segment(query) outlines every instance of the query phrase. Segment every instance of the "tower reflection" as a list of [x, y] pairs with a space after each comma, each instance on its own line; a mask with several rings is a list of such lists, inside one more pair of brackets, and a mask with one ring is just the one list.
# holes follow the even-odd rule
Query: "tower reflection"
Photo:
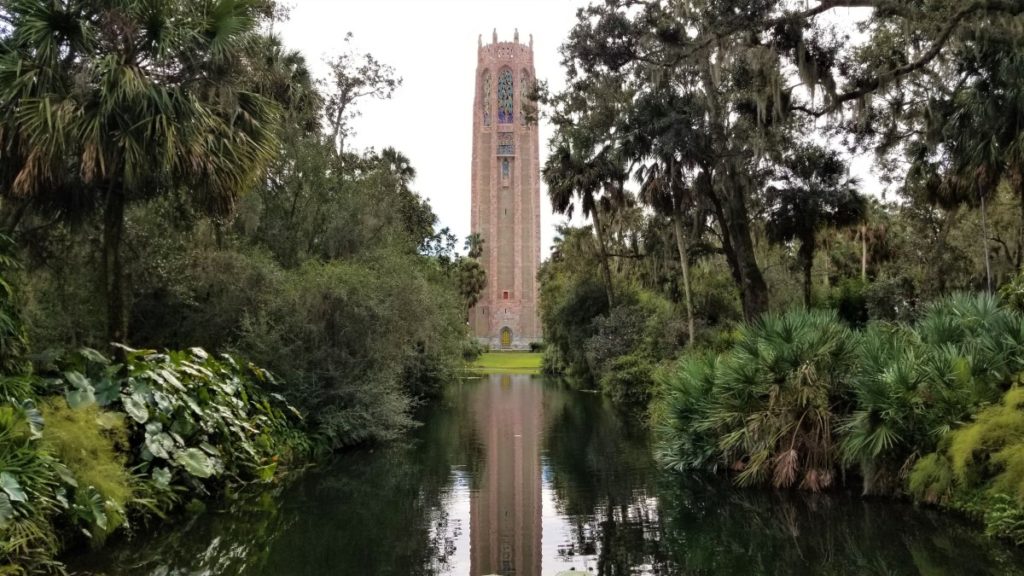
[[485, 464], [478, 488], [470, 495], [470, 518], [471, 576], [498, 574], [504, 576], [537, 576], [541, 575], [542, 508], [541, 458], [542, 406], [543, 387], [531, 382], [530, 376], [512, 375], [492, 375], [476, 394], [473, 408], [475, 424], [485, 451]]

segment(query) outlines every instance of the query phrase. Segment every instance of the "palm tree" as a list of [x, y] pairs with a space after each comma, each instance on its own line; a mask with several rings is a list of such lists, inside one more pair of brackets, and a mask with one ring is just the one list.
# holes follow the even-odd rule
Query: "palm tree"
[[602, 216], [621, 204], [624, 196], [623, 184], [625, 175], [618, 153], [608, 145], [598, 148], [587, 144], [591, 141], [579, 131], [563, 130], [553, 139], [553, 150], [542, 171], [553, 209], [558, 213], [572, 217], [578, 202], [583, 216], [593, 219], [597, 245], [609, 306], [613, 308], [615, 299], [607, 246], [607, 238]]
[[811, 275], [818, 231], [823, 228], [849, 226], [862, 220], [865, 210], [865, 199], [857, 192], [858, 180], [846, 176], [846, 164], [836, 152], [814, 145], [800, 146], [784, 160], [780, 186], [770, 186], [766, 193], [768, 208], [767, 235], [771, 241], [781, 243], [799, 240], [798, 258], [803, 277], [803, 297], [806, 308], [811, 306]]
[[483, 247], [485, 242], [479, 233], [473, 233], [466, 237], [464, 248], [467, 252], [467, 256], [472, 259], [479, 259], [483, 254]]
[[690, 279], [687, 240], [683, 228], [684, 207], [692, 203], [692, 196], [690, 187], [686, 185], [683, 175], [679, 169], [679, 163], [672, 153], [642, 166], [635, 172], [635, 177], [641, 184], [639, 197], [643, 203], [671, 219], [682, 274], [689, 339], [691, 343], [695, 335], [695, 328]]
[[696, 193], [690, 182], [709, 145], [702, 123], [703, 114], [692, 97], [678, 95], [665, 85], [638, 98], [626, 122], [624, 147], [628, 156], [641, 165], [634, 175], [640, 186], [640, 201], [672, 221], [683, 280], [684, 294], [691, 343], [695, 333], [694, 318], [689, 271], [689, 251], [683, 225], [687, 212], [696, 202]]
[[100, 208], [103, 215], [103, 285], [107, 306], [108, 339], [113, 343], [127, 340], [127, 315], [123, 276], [122, 242], [127, 202], [184, 190], [197, 206], [213, 216], [229, 213], [238, 195], [251, 185], [276, 151], [277, 104], [243, 88], [246, 75], [244, 49], [254, 33], [261, 6], [256, 0], [198, 0], [193, 2], [135, 0], [54, 2], [8, 0], [1, 9], [8, 26], [0, 44], [0, 194], [31, 201], [37, 209], [51, 209], [68, 218], [85, 209]]

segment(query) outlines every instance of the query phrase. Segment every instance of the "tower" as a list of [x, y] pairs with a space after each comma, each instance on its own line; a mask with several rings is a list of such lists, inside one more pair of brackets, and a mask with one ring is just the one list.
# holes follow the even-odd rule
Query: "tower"
[[475, 101], [473, 114], [472, 199], [471, 230], [484, 240], [481, 264], [487, 275], [487, 287], [470, 315], [471, 328], [478, 339], [494, 348], [523, 349], [541, 338], [538, 305], [537, 273], [540, 261], [539, 137], [536, 122], [528, 120], [529, 98], [535, 79], [532, 35], [528, 45], [520, 44], [517, 30], [513, 42], [498, 42], [496, 30], [489, 45], [479, 42]]

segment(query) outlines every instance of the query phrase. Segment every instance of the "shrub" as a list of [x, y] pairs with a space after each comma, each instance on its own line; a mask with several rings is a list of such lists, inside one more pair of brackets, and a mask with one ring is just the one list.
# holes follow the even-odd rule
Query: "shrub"
[[595, 378], [601, 380], [609, 370], [609, 364], [616, 358], [630, 353], [639, 348], [642, 340], [647, 319], [643, 310], [638, 306], [621, 306], [613, 309], [606, 315], [593, 319], [593, 336], [587, 339], [584, 346], [589, 368]]
[[919, 305], [919, 299], [914, 281], [905, 276], [879, 278], [865, 287], [864, 296], [869, 318], [875, 320], [901, 321], [905, 322], [912, 321], [916, 316]]
[[849, 393], [849, 380], [855, 357], [855, 345], [851, 333], [830, 313], [815, 311], [795, 311], [779, 316], [769, 315], [742, 329], [737, 345], [713, 361], [707, 358], [683, 362], [677, 375], [666, 383], [663, 421], [658, 424], [666, 442], [659, 454], [669, 465], [679, 468], [725, 466], [737, 472], [736, 481], [742, 485], [769, 484], [778, 487], [797, 486], [814, 491], [830, 486], [838, 471], [838, 454], [836, 436], [838, 417], [833, 411]]
[[311, 429], [331, 448], [392, 439], [415, 424], [411, 412], [415, 395], [432, 393], [440, 383], [459, 371], [464, 337], [463, 306], [455, 292], [436, 290], [431, 271], [416, 259], [396, 256], [379, 259], [372, 263], [352, 262], [309, 263], [288, 274], [270, 298], [245, 317], [237, 348], [244, 355], [282, 377], [286, 385], [282, 392], [310, 418]]
[[123, 411], [132, 439], [132, 463], [141, 465], [140, 472], [159, 487], [181, 486], [195, 493], [205, 493], [229, 479], [239, 480], [270, 479], [280, 462], [288, 462], [308, 449], [302, 435], [295, 428], [297, 413], [280, 395], [265, 392], [262, 388], [276, 386], [270, 373], [251, 364], [241, 365], [228, 354], [215, 358], [200, 348], [162, 353], [124, 348], [124, 366], [116, 365], [94, 350], [84, 349], [57, 359], [68, 405], [77, 409], [94, 405]]
[[866, 284], [859, 279], [849, 278], [842, 281], [829, 292], [828, 307], [836, 310], [838, 317], [852, 327], [863, 327], [869, 319], [869, 313], [865, 294]]
[[612, 360], [600, 382], [601, 391], [609, 396], [614, 404], [625, 409], [635, 411], [641, 411], [646, 408], [651, 398], [652, 382], [654, 367], [649, 359], [639, 354], [631, 354], [618, 357]]
[[85, 525], [88, 534], [95, 543], [100, 543], [127, 520], [127, 509], [133, 498], [135, 481], [125, 467], [125, 454], [129, 452], [128, 435], [123, 414], [101, 411], [95, 404], [72, 410], [63, 398], [53, 398], [41, 404], [43, 419], [42, 446], [69, 469], [74, 481], [71, 513], [75, 519]]
[[712, 401], [716, 393], [717, 357], [713, 354], [689, 354], [682, 359], [677, 367], [658, 373], [656, 401], [652, 409], [652, 426], [658, 438], [655, 449], [659, 461], [676, 470], [717, 470], [722, 461], [719, 455], [717, 431], [707, 426], [710, 416]]
[[0, 404], [0, 567], [19, 567], [26, 573], [60, 573], [60, 564], [52, 560], [59, 549], [59, 541], [52, 524], [53, 518], [68, 506], [56, 496], [66, 483], [61, 479], [62, 473], [69, 475], [45, 448], [40, 439], [43, 418], [31, 404], [21, 406], [10, 403]]
[[941, 449], [922, 458], [914, 467], [910, 476], [909, 491], [915, 499], [923, 502], [947, 504], [966, 511], [984, 521], [987, 533], [1012, 540], [1018, 544], [1024, 544], [1024, 388], [1015, 388], [1006, 393], [1001, 403], [981, 410], [970, 424], [949, 433]]
[[949, 502], [953, 492], [953, 473], [948, 459], [943, 454], [933, 453], [925, 456], [917, 461], [909, 475], [908, 484], [908, 491], [915, 500], [932, 504]]

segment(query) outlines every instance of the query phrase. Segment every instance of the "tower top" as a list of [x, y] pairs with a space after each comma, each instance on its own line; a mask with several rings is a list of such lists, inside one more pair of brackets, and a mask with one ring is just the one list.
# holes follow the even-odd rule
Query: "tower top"
[[520, 42], [519, 31], [515, 28], [512, 41], [500, 41], [496, 28], [492, 30], [491, 44], [483, 44], [482, 34], [478, 36], [478, 52], [481, 59], [487, 57], [501, 59], [516, 59], [524, 56], [532, 62], [533, 40], [532, 34], [528, 35], [528, 43], [524, 44]]

